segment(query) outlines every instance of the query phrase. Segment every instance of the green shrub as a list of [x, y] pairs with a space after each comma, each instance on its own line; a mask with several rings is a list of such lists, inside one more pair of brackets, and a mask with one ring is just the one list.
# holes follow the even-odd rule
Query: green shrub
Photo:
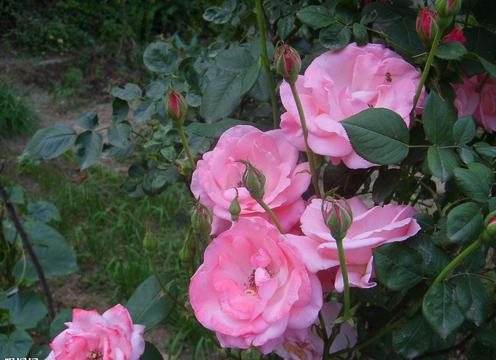
[[22, 98], [15, 93], [8, 85], [0, 83], [0, 137], [11, 135], [25, 134], [30, 132], [33, 128], [38, 119], [36, 115], [25, 103]]

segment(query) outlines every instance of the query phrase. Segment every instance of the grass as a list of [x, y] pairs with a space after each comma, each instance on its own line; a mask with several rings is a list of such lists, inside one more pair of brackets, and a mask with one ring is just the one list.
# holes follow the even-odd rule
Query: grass
[[14, 135], [26, 134], [33, 130], [34, 126], [39, 120], [35, 113], [30, 110], [21, 97], [16, 94], [10, 87], [0, 82], [0, 137], [4, 137]]

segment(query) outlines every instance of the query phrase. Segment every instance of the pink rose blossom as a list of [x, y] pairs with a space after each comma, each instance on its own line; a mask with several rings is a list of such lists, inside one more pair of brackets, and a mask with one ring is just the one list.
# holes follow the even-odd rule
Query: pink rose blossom
[[458, 109], [458, 117], [469, 115], [473, 115], [476, 111], [478, 107], [480, 100], [480, 94], [476, 90], [479, 84], [478, 76], [466, 77], [465, 75], [462, 79], [464, 83], [458, 84], [452, 84], [453, 90], [454, 88], [456, 94], [456, 98], [454, 102], [455, 107]]
[[[353, 213], [353, 222], [343, 242], [350, 285], [365, 288], [376, 286], [374, 282], [369, 282], [373, 272], [373, 262], [372, 249], [386, 243], [405, 240], [414, 235], [421, 229], [413, 217], [417, 213], [413, 207], [404, 205], [394, 205], [376, 206], [369, 209], [357, 196], [348, 201]], [[310, 271], [315, 272], [331, 268], [338, 267], [334, 285], [339, 292], [344, 288], [342, 275], [339, 265], [339, 259], [336, 241], [332, 237], [323, 219], [321, 209], [322, 199], [314, 199], [305, 210], [301, 218], [301, 226], [304, 236], [287, 234], [288, 242], [298, 251]]]
[[208, 329], [215, 331], [222, 346], [246, 349], [252, 346], [259, 348], [263, 353], [268, 353], [284, 342], [288, 335], [302, 337], [315, 320], [322, 305], [322, 289], [316, 275], [309, 273], [295, 251], [286, 243], [285, 239], [272, 224], [259, 217], [242, 218], [211, 242], [205, 251], [203, 263], [192, 278], [189, 289], [190, 301], [196, 317], [200, 323]]
[[[401, 115], [408, 126], [409, 124], [409, 114], [413, 105], [413, 95], [420, 79], [420, 72], [394, 52], [379, 44], [370, 44], [360, 47], [354, 43], [337, 52], [327, 52], [316, 58], [306, 70], [304, 76], [299, 77], [296, 84], [305, 114], [309, 131], [308, 141], [310, 147], [315, 153], [329, 156], [335, 165], [341, 161], [350, 168], [367, 168], [375, 165], [360, 157], [353, 149], [346, 132], [340, 122], [345, 119], [370, 107], [391, 109]], [[300, 151], [304, 151], [304, 140], [296, 106], [288, 82], [283, 82], [280, 89], [282, 102], [287, 111], [281, 118], [281, 129], [291, 143], [296, 145]]]
[[456, 98], [454, 103], [458, 111], [458, 116], [473, 115], [476, 122], [488, 132], [492, 132], [496, 131], [496, 80], [489, 78], [485, 79], [486, 73], [481, 74], [470, 77], [463, 76], [463, 83], [459, 84], [451, 84], [456, 94]]
[[[323, 356], [323, 341], [316, 332], [315, 327], [309, 328], [307, 337], [303, 340], [296, 338], [291, 338], [283, 345], [276, 349], [275, 353], [286, 360], [320, 360]], [[329, 351], [330, 354], [352, 347], [356, 344], [358, 335], [356, 329], [347, 323], [343, 323], [340, 327], [339, 333], [334, 340]], [[340, 312], [342, 305], [332, 301], [324, 304], [321, 311], [325, 321], [327, 334], [331, 336], [333, 325]]]
[[240, 125], [227, 130], [220, 138], [215, 148], [204, 154], [202, 160], [198, 161], [197, 166], [192, 178], [191, 189], [196, 198], [213, 212], [212, 234], [217, 234], [229, 227], [231, 220], [231, 215], [229, 211], [230, 205], [237, 192], [241, 210], [240, 217], [261, 216], [268, 219], [263, 209], [250, 195], [248, 191], [242, 184], [242, 175], [246, 167], [239, 160], [249, 161], [253, 166], [262, 171], [266, 179], [264, 201], [275, 213], [281, 221], [283, 228], [288, 230], [297, 223], [304, 209], [304, 202], [301, 196], [308, 188], [310, 181], [310, 175], [308, 171], [308, 163], [298, 164], [299, 151], [282, 136], [281, 130], [263, 132], [252, 126]]
[[[476, 122], [484, 128], [488, 132], [496, 132], [496, 80], [490, 76], [482, 86], [480, 94], [480, 103], [478, 108], [474, 115]], [[485, 74], [479, 76], [479, 80], [482, 81], [485, 76]]]
[[96, 310], [88, 311], [74, 308], [72, 321], [65, 324], [68, 328], [56, 336], [50, 344], [52, 351], [46, 360], [84, 360], [88, 359], [111, 360], [138, 360], [144, 351], [145, 343], [143, 337], [144, 325], [134, 325], [127, 309], [121, 305], [117, 305], [100, 315]]

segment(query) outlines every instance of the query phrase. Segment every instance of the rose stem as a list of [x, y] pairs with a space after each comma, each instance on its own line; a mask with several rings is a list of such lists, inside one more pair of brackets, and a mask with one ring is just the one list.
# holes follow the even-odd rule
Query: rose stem
[[267, 75], [268, 81], [268, 86], [271, 100], [273, 119], [273, 123], [275, 129], [279, 126], [279, 115], [276, 97], [274, 80], [272, 74], [270, 67], [270, 63], [268, 58], [266, 33], [264, 13], [262, 4], [261, 0], [256, 0], [256, 10], [257, 22], [260, 35], [260, 48], [261, 52], [260, 56], [261, 62], [264, 68]]
[[309, 163], [313, 186], [317, 197], [321, 198], [321, 194], [319, 189], [318, 176], [316, 164], [316, 160], [314, 154], [308, 145], [308, 130], [304, 113], [298, 92], [296, 86], [296, 81], [292, 81], [294, 82], [290, 82], [291, 91], [295, 101], [299, 115], [305, 142], [306, 152]]
[[282, 227], [277, 217], [273, 211], [263, 200], [263, 199], [256, 200], [259, 204], [265, 211], [271, 219], [281, 234], [284, 234], [285, 232]]
[[177, 128], [183, 147], [186, 153], [191, 166], [193, 172], [195, 169], [195, 162], [189, 146], [188, 141], [184, 132], [184, 129], [182, 125], [178, 125]]

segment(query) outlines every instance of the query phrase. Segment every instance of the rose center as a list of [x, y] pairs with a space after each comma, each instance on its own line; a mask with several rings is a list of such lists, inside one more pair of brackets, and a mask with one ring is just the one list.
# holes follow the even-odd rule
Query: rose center
[[92, 350], [88, 353], [87, 360], [103, 360], [103, 355], [101, 351], [94, 349], [96, 350]]

